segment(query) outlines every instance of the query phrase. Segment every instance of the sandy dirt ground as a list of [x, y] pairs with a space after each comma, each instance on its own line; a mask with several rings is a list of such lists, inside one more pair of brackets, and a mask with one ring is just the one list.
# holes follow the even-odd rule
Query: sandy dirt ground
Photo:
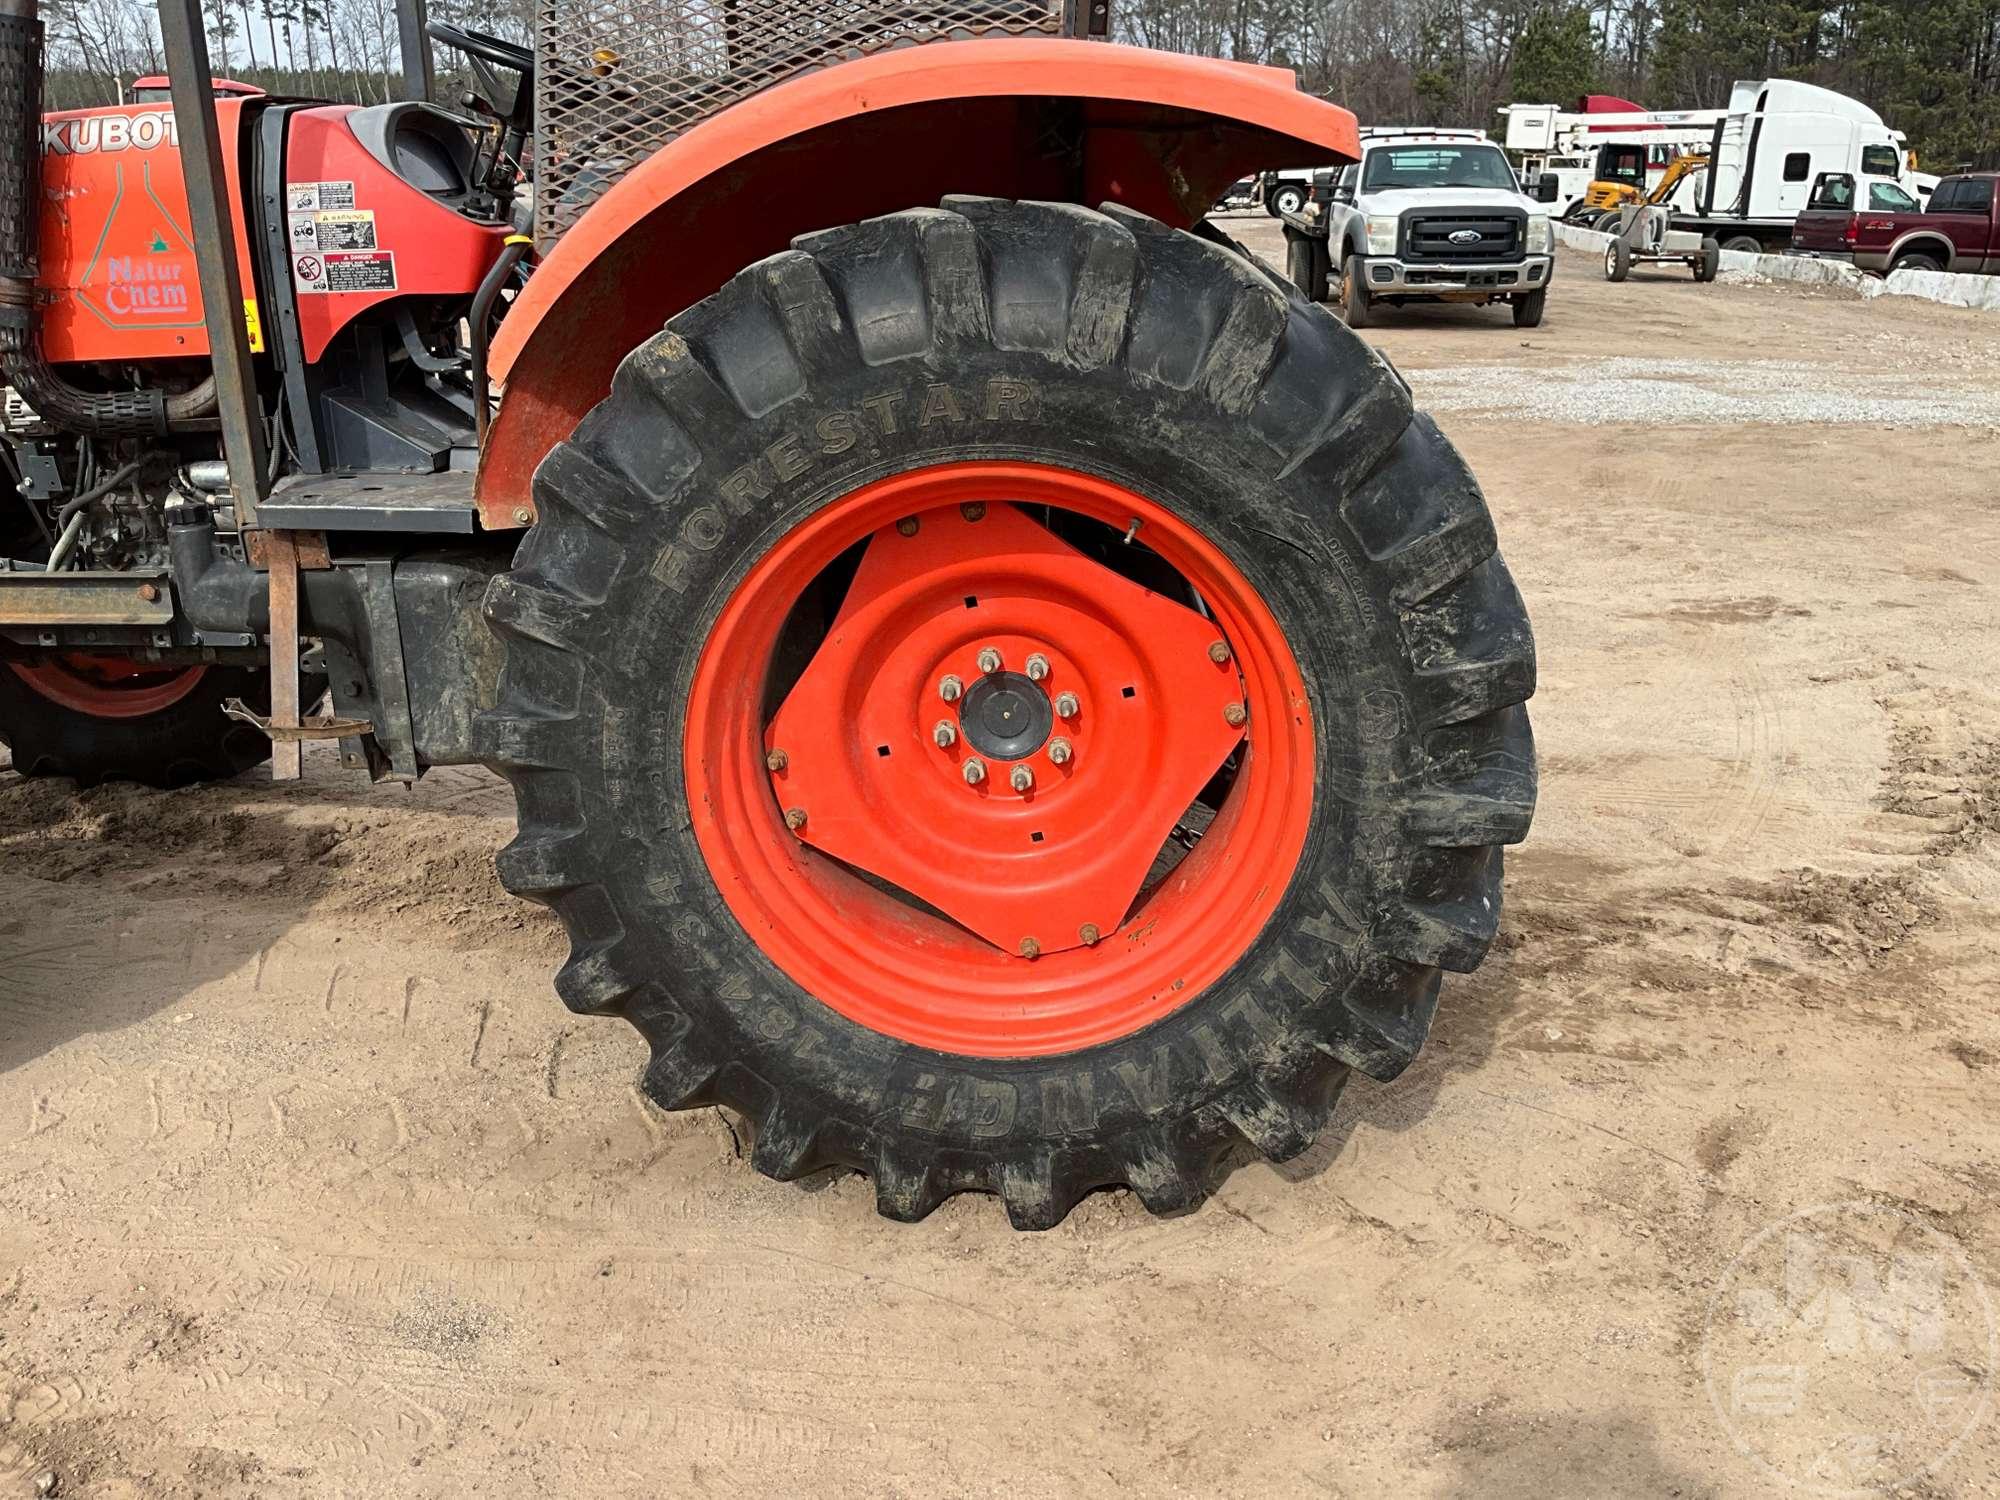
[[[1123, 1193], [1098, 1194], [1053, 1233], [1015, 1235], [994, 1201], [960, 1197], [918, 1228], [882, 1222], [858, 1177], [776, 1186], [749, 1171], [721, 1114], [662, 1115], [639, 1098], [637, 1036], [566, 1015], [547, 984], [561, 946], [551, 919], [497, 889], [489, 859], [512, 831], [509, 793], [483, 772], [443, 771], [412, 791], [368, 788], [316, 754], [300, 787], [257, 781], [168, 795], [0, 781], [0, 1495], [52, 1470], [68, 1496], [1329, 1495], [1761, 1495], [1784, 1487], [1709, 1380], [1737, 1252], [1764, 1228], [1818, 1204], [1864, 1203], [1946, 1254], [1950, 1328], [1847, 1327], [1863, 1361], [1845, 1429], [1866, 1430], [1937, 1357], [1961, 1414], [1992, 1380], [1965, 1265], [2000, 1289], [2000, 435], [2000, 319], [1910, 302], [1642, 275], [1616, 288], [1568, 253], [1541, 330], [1474, 308], [1391, 313], [1370, 334], [1432, 404], [1484, 483], [1539, 634], [1542, 803], [1532, 839], [1511, 860], [1503, 937], [1481, 973], [1448, 982], [1433, 1041], [1399, 1082], [1351, 1086], [1324, 1141], [1295, 1164], [1246, 1166], [1199, 1213], [1159, 1222]], [[1990, 1416], [1934, 1471], [1896, 1470], [1920, 1497], [2000, 1491], [2000, 1416]], [[1958, 1428], [1935, 1414], [1898, 1455], [1935, 1458]], [[1273, 250], [1268, 220], [1239, 228]]]

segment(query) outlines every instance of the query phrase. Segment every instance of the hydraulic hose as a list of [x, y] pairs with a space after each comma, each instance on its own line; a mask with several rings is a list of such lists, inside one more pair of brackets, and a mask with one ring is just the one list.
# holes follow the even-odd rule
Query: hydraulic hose
[[507, 237], [498, 256], [477, 289], [470, 311], [474, 415], [478, 443], [483, 448], [490, 416], [490, 384], [487, 361], [492, 310], [515, 268], [532, 247], [533, 241], [529, 236], [517, 234]]

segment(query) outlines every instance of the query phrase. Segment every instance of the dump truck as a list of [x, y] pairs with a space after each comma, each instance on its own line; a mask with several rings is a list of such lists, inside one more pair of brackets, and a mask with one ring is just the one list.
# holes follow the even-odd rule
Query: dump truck
[[[0, 427], [13, 498], [0, 518], [0, 728], [19, 774], [181, 786], [269, 765], [294, 780], [310, 740], [336, 747], [314, 770], [397, 784], [441, 765], [486, 765], [513, 786], [519, 830], [497, 859], [500, 884], [555, 911], [571, 945], [553, 988], [573, 1012], [628, 1021], [649, 1045], [643, 1088], [664, 1109], [720, 1105], [742, 1118], [752, 1167], [780, 1181], [843, 1166], [869, 1175], [882, 1214], [915, 1221], [956, 1192], [996, 1194], [1017, 1227], [1053, 1226], [1090, 1190], [1122, 1185], [1159, 1213], [1190, 1208], [1247, 1149], [1282, 1161], [1313, 1144], [1351, 1073], [1393, 1079], [1423, 1044], [1446, 972], [1478, 965], [1501, 917], [1502, 848], [1526, 836], [1535, 796], [1532, 635], [1475, 479], [1389, 364], [1204, 219], [1224, 188], [1255, 170], [1359, 157], [1354, 117], [1277, 71], [1115, 45], [1106, 4], [1002, 0], [801, 10], [774, 0], [540, 6], [531, 45], [398, 12], [405, 98], [364, 107], [213, 87], [198, 4], [161, 0], [171, 99], [41, 115], [42, 31], [33, 0], [0, 0]], [[450, 106], [432, 101], [434, 41], [476, 79]]]

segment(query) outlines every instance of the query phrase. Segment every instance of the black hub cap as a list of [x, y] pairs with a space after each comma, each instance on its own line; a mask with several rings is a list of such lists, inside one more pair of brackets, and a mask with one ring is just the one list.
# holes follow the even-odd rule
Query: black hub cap
[[960, 709], [960, 723], [967, 741], [979, 754], [997, 760], [1017, 760], [1032, 754], [1047, 740], [1055, 718], [1049, 698], [1034, 681], [1019, 673], [1005, 672], [984, 675], [965, 692]]

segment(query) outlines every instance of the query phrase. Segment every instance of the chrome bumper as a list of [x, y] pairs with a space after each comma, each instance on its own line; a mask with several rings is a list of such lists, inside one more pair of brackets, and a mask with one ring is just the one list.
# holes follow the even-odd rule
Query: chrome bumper
[[1363, 284], [1371, 295], [1436, 295], [1466, 293], [1500, 296], [1526, 294], [1547, 285], [1553, 280], [1554, 256], [1539, 253], [1514, 261], [1485, 264], [1439, 264], [1407, 263], [1392, 257], [1362, 257]]

